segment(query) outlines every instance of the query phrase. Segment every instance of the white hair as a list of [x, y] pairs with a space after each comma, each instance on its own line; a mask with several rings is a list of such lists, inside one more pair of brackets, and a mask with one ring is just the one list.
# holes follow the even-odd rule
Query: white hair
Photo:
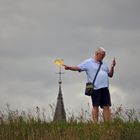
[[97, 48], [96, 52], [102, 52], [100, 51], [106, 52], [106, 50], [102, 47], [98, 47], [100, 48]]

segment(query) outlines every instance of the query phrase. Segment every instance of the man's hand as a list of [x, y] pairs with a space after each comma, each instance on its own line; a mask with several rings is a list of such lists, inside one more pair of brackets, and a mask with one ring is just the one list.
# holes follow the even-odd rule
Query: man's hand
[[114, 72], [114, 68], [116, 64], [116, 62], [115, 57], [112, 62], [110, 70], [108, 74], [109, 77], [113, 77]]
[[116, 62], [115, 57], [112, 62], [112, 63], [111, 67], [114, 68], [116, 64]]
[[69, 66], [65, 65], [61, 65], [65, 67], [64, 68], [65, 70], [69, 70], [71, 68]]

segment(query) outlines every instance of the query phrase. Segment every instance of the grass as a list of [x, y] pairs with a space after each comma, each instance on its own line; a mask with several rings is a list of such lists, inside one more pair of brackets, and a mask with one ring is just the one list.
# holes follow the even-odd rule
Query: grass
[[101, 122], [97, 124], [93, 124], [92, 120], [84, 118], [83, 109], [82, 111], [82, 115], [75, 117], [73, 115], [69, 116], [68, 121], [54, 122], [49, 119], [50, 120], [47, 120], [44, 112], [41, 113], [40, 109], [37, 106], [36, 110], [35, 108], [36, 112], [35, 114], [31, 112], [30, 113], [15, 111], [10, 110], [9, 106], [6, 111], [0, 111], [0, 140], [139, 140], [140, 138], [140, 123], [138, 115], [139, 113], [137, 112], [133, 109], [122, 110], [122, 107], [115, 108], [113, 113], [112, 116], [112, 121], [110, 122]]

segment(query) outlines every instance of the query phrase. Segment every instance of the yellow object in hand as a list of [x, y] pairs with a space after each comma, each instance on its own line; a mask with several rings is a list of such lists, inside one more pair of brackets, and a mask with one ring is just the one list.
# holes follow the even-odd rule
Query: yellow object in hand
[[56, 65], [60, 67], [60, 65], [61, 67], [64, 63], [63, 59], [56, 59], [55, 62]]

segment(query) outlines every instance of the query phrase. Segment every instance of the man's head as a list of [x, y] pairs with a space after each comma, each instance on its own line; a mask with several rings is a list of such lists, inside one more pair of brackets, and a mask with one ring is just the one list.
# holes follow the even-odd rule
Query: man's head
[[98, 61], [102, 61], [106, 54], [106, 52], [104, 48], [100, 47], [98, 48], [97, 49], [95, 53], [95, 59]]

